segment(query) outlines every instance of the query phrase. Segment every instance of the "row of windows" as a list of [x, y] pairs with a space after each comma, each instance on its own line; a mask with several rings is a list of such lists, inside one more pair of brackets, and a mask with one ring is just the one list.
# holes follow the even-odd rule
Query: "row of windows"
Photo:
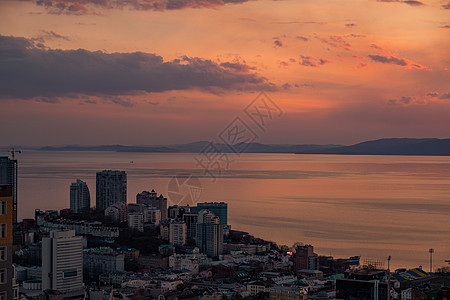
[[7, 236], [7, 224], [3, 223], [1, 224], [0, 225], [0, 238], [6, 238]]
[[0, 284], [5, 284], [7, 280], [7, 270], [5, 269], [0, 269]]
[[0, 202], [0, 215], [6, 215], [7, 213], [7, 201], [3, 201], [5, 200], [1, 201]]
[[0, 246], [0, 261], [5, 261], [7, 258], [7, 250], [6, 246]]

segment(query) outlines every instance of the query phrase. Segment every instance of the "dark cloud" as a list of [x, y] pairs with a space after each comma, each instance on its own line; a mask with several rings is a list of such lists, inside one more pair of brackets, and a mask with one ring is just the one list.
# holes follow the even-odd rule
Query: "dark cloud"
[[81, 49], [75, 50], [57, 50], [36, 47], [33, 41], [24, 38], [0, 36], [0, 95], [21, 98], [66, 96], [72, 94], [99, 95], [109, 95], [113, 96], [146, 92], [162, 92], [170, 90], [202, 89], [207, 91], [224, 90], [244, 90], [249, 91], [276, 90], [276, 86], [257, 74], [248, 72], [253, 68], [232, 63], [221, 65], [210, 60], [200, 58], [184, 57], [170, 61], [164, 61], [162, 57], [155, 54], [138, 52], [132, 53], [107, 53], [100, 51], [93, 52]]
[[418, 98], [412, 97], [408, 97], [402, 96], [401, 98], [397, 99], [392, 99], [387, 101], [388, 106], [389, 105], [396, 106], [400, 106], [419, 105], [425, 105], [429, 103], [429, 100], [425, 99]]
[[244, 3], [250, 0], [137, 0], [119, 1], [97, 0], [22, 0], [32, 2], [37, 5], [45, 7], [49, 13], [58, 14], [71, 14], [75, 15], [92, 14], [100, 14], [95, 9], [119, 9], [128, 8], [138, 10], [153, 10], [157, 11], [170, 10], [175, 10], [187, 8], [211, 8], [221, 6], [228, 4], [235, 4]]
[[439, 28], [444, 29], [450, 29], [450, 25], [442, 25], [444, 26], [440, 26]]
[[236, 62], [223, 62], [225, 63], [221, 63], [220, 66], [225, 68], [233, 70], [235, 72], [241, 73], [245, 73], [255, 69], [254, 67], [249, 66], [244, 63]]
[[438, 97], [439, 93], [435, 92], [431, 92], [427, 93], [427, 97], [428, 96], [435, 98]]
[[48, 40], [53, 40], [58, 39], [67, 41], [71, 41], [69, 37], [58, 34], [53, 31], [49, 31], [43, 30], [42, 29], [41, 34], [40, 33], [37, 37], [30, 39], [36, 42], [43, 43]]
[[383, 48], [375, 44], [371, 44], [370, 47], [378, 50], [385, 50]]
[[444, 4], [441, 6], [445, 9], [450, 9], [450, 2], [446, 3], [448, 4]]
[[446, 93], [444, 94], [443, 94], [438, 98], [443, 99], [450, 99], [450, 93]]
[[119, 97], [113, 97], [109, 99], [112, 103], [120, 105], [124, 107], [130, 108], [128, 107], [133, 107], [134, 104], [130, 101], [130, 100]]
[[408, 1], [402, 1], [402, 2], [411, 6], [420, 6], [424, 5], [424, 3], [420, 1], [410, 0]]
[[325, 38], [315, 35], [316, 39], [317, 39], [323, 43], [333, 47], [336, 48], [341, 48], [347, 50], [351, 50], [352, 47], [351, 44], [346, 41], [343, 36], [339, 36], [333, 35]]
[[425, 67], [419, 64], [415, 63], [403, 58], [398, 58], [393, 56], [373, 55], [368, 55], [369, 58], [376, 62], [396, 65], [408, 68], [425, 69], [427, 69]]
[[423, 2], [414, 0], [405, 0], [407, 1], [399, 0], [376, 0], [379, 2], [393, 2], [404, 3], [411, 6], [423, 6], [424, 4]]
[[406, 60], [405, 59], [401, 59], [391, 56], [390, 57], [378, 55], [368, 55], [368, 57], [372, 59], [374, 61], [383, 63], [392, 64], [403, 66], [407, 66], [408, 64]]
[[37, 97], [34, 99], [37, 103], [38, 102], [53, 104], [59, 103], [61, 102], [58, 98], [54, 97]]
[[302, 41], [306, 42], [310, 41], [310, 39], [306, 37], [302, 36], [296, 36], [296, 38]]
[[318, 67], [325, 64], [329, 63], [330, 61], [327, 60], [322, 58], [306, 56], [301, 55], [300, 58], [299, 64], [305, 66], [314, 67]]
[[356, 26], [356, 24], [354, 23], [347, 23], [349, 24], [345, 24], [345, 26], [350, 28]]
[[283, 45], [282, 41], [278, 39], [275, 39], [274, 42], [275, 47], [282, 47]]

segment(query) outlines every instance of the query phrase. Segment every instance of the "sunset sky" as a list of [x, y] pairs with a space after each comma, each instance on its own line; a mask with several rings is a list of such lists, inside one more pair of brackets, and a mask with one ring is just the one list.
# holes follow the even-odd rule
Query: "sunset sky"
[[144, 145], [182, 143], [213, 139], [263, 91], [283, 112], [282, 116], [272, 122], [264, 132], [258, 132], [259, 143], [333, 143], [350, 144], [366, 140], [387, 137], [450, 137], [450, 2], [442, 0], [403, 1], [398, 0], [152, 0], [108, 1], [104, 0], [0, 0], [0, 127], [0, 146], [18, 145], [111, 144]]

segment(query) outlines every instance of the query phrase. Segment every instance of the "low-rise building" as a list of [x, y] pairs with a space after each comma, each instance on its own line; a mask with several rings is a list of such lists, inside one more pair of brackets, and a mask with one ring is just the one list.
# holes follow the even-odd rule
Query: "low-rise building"
[[99, 275], [104, 273], [123, 272], [124, 270], [124, 254], [120, 254], [112, 249], [107, 247], [102, 247], [98, 248], [93, 248], [84, 250], [83, 255], [83, 266], [85, 277], [93, 279], [97, 279]]

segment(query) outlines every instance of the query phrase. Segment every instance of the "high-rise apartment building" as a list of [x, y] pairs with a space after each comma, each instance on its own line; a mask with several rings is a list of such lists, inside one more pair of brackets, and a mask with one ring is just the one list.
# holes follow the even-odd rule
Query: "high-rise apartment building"
[[65, 231], [51, 231], [49, 237], [42, 238], [42, 290], [50, 290], [62, 292], [62, 298], [83, 299], [84, 295], [83, 284], [83, 243], [82, 236], [76, 236], [74, 230], [69, 230]]
[[314, 251], [314, 247], [311, 245], [305, 245], [303, 246], [297, 246], [296, 250], [294, 263], [295, 273], [296, 273], [301, 270], [319, 270], [318, 256]]
[[127, 175], [125, 171], [119, 171], [105, 170], [101, 172], [97, 172], [96, 177], [96, 209], [100, 210], [104, 210], [111, 205], [117, 202], [127, 202]]
[[70, 209], [76, 213], [86, 212], [89, 211], [90, 205], [90, 194], [89, 189], [87, 185], [83, 180], [77, 179], [77, 181], [72, 183], [70, 187]]
[[168, 215], [167, 210], [167, 198], [163, 197], [163, 195], [157, 196], [157, 194], [154, 189], [151, 192], [145, 191], [136, 195], [136, 203], [138, 204], [142, 204], [159, 209], [161, 212], [161, 221], [166, 220]]
[[227, 225], [228, 204], [223, 202], [205, 202], [203, 203], [197, 203], [197, 206], [191, 207], [190, 210], [192, 212], [197, 212], [197, 213], [204, 209], [208, 210], [212, 212], [219, 218], [220, 224], [225, 225]]
[[187, 238], [186, 231], [186, 225], [184, 221], [174, 220], [170, 222], [169, 227], [169, 243], [173, 245], [177, 245], [181, 246], [186, 244], [186, 236]]
[[17, 212], [17, 205], [18, 197], [17, 199], [18, 189], [18, 167], [17, 160], [10, 159], [6, 156], [0, 156], [0, 184], [5, 185], [12, 185], [12, 195], [13, 199], [12, 208], [12, 220], [13, 224], [17, 223], [18, 219]]
[[18, 286], [16, 283], [12, 262], [13, 252], [12, 254], [13, 231], [13, 185], [0, 185], [0, 299], [18, 299]]
[[196, 243], [199, 248], [201, 252], [211, 257], [215, 257], [223, 254], [223, 226], [220, 222], [218, 217], [215, 214], [208, 210], [201, 210], [198, 214], [197, 226], [196, 235]]

